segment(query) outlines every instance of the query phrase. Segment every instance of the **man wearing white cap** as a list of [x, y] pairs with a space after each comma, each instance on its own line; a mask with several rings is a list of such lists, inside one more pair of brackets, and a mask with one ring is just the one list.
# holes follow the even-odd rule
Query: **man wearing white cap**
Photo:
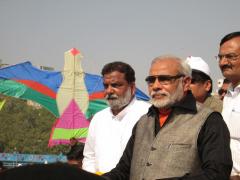
[[210, 69], [208, 65], [201, 57], [196, 57], [191, 56], [187, 57], [186, 61], [190, 66], [192, 70], [192, 79], [190, 87], [193, 94], [196, 100], [200, 103], [204, 104], [205, 106], [210, 108], [215, 111], [221, 112], [222, 110], [222, 101], [219, 99], [211, 95], [212, 89], [212, 80], [210, 77]]

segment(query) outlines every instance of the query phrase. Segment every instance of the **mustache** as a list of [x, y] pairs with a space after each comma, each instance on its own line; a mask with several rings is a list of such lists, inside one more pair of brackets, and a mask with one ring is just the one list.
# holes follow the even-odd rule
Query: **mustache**
[[108, 100], [117, 99], [119, 97], [115, 94], [108, 94], [104, 97]]
[[159, 91], [154, 91], [150, 93], [150, 94], [153, 99], [156, 95], [167, 96], [168, 96], [168, 93], [167, 92]]
[[222, 67], [221, 65], [221, 70], [228, 69], [226, 68], [231, 68], [231, 66], [229, 65], [223, 65]]

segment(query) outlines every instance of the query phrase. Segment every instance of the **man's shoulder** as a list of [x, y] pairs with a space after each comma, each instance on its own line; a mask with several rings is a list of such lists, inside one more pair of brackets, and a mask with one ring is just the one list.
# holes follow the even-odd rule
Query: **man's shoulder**
[[197, 102], [196, 101], [197, 112], [195, 113], [205, 113], [203, 114], [208, 113], [212, 113], [213, 111], [210, 107], [205, 104], [204, 104]]
[[133, 114], [132, 115], [134, 114], [137, 117], [142, 116], [142, 115], [147, 113], [151, 105], [150, 103], [145, 101], [139, 100], [135, 100], [135, 101], [129, 108], [128, 113], [129, 115]]
[[101, 110], [97, 112], [94, 116], [101, 116], [107, 114], [109, 114], [111, 112], [110, 107], [106, 107], [106, 108]]
[[208, 122], [217, 123], [215, 122], [220, 123], [220, 120], [224, 121], [223, 120], [223, 116], [222, 118], [221, 112], [215, 110], [211, 108], [206, 106], [199, 103], [197, 104], [198, 108], [198, 113], [201, 113], [205, 120], [204, 121]]
[[104, 109], [99, 111], [93, 115], [92, 120], [91, 118], [91, 122], [94, 121], [95, 121], [99, 119], [106, 119], [106, 117], [112, 117], [112, 113], [111, 112], [110, 107], [108, 107]]
[[220, 99], [218, 99], [220, 98], [213, 95], [212, 95], [208, 97], [210, 98], [209, 99], [213, 100], [211, 101], [213, 102], [222, 104], [222, 100]]
[[138, 107], [148, 108], [152, 105], [147, 101], [145, 101], [136, 99], [133, 105], [133, 106]]
[[212, 96], [210, 96], [205, 100], [204, 105], [205, 105], [215, 111], [221, 112], [222, 110], [223, 103], [222, 100], [221, 100], [217, 97], [210, 95]]

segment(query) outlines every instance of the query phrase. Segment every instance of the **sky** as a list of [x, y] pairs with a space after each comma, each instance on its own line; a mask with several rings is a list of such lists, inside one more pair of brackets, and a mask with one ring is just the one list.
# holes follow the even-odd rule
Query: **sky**
[[[85, 72], [96, 74], [100, 74], [102, 67], [107, 63], [114, 61], [123, 61], [128, 63], [136, 70], [137, 85], [140, 89], [147, 93], [147, 86], [144, 80], [148, 74], [151, 61], [156, 57], [161, 55], [168, 54], [178, 56], [184, 59], [188, 56], [201, 56], [210, 66], [212, 79], [215, 81], [222, 77], [215, 57], [218, 53], [219, 43], [222, 37], [231, 32], [240, 30], [240, 25], [239, 21], [240, 17], [240, 0], [119, 0], [6, 0], [0, 0], [0, 58], [4, 63], [11, 64], [15, 64], [30, 61], [35, 65], [51, 66], [58, 70], [62, 70], [64, 63], [64, 53], [72, 48], [77, 48], [84, 56], [82, 63], [83, 68]], [[214, 86], [216, 89], [216, 82]]]

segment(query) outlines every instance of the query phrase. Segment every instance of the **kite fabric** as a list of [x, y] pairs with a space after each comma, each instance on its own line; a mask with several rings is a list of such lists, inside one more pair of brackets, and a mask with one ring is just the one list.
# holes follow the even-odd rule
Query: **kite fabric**
[[[64, 53], [65, 58], [63, 72], [57, 72], [41, 70], [33, 66], [29, 61], [22, 63], [6, 67], [0, 69], [0, 93], [9, 96], [29, 100], [36, 102], [48, 110], [58, 118], [53, 126], [49, 141], [49, 147], [50, 147], [60, 144], [69, 144], [69, 140], [72, 136], [83, 142], [86, 138], [90, 119], [97, 112], [107, 107], [107, 103], [104, 97], [104, 93], [103, 80], [101, 76], [87, 73], [84, 72], [81, 66], [82, 54], [76, 49], [74, 48]], [[136, 98], [146, 101], [150, 98], [137, 88], [136, 94]]]

